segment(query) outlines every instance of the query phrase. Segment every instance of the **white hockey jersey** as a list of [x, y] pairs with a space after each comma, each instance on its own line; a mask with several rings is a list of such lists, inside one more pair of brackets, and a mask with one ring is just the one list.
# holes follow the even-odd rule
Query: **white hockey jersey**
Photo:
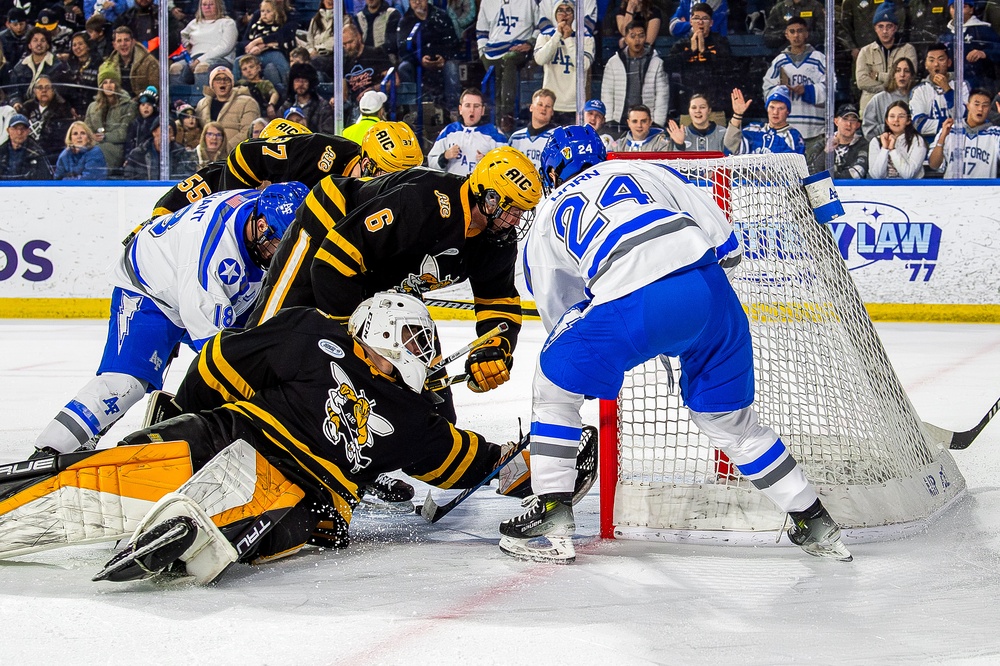
[[[467, 127], [460, 121], [449, 124], [443, 128], [427, 156], [427, 166], [436, 169], [463, 176], [470, 174], [482, 156], [494, 148], [507, 143], [507, 139], [494, 125], [490, 124]], [[444, 152], [454, 145], [459, 146], [461, 152], [458, 157], [450, 160], [443, 159]]]
[[479, 11], [477, 23], [477, 43], [479, 55], [491, 59], [498, 59], [508, 52], [514, 46], [533, 42], [537, 33], [537, 3], [533, 0], [482, 0]]
[[197, 348], [223, 328], [230, 327], [252, 306], [259, 292], [264, 275], [263, 271], [251, 261], [243, 241], [244, 227], [251, 214], [259, 192], [255, 190], [240, 190], [213, 194], [174, 213], [162, 216], [146, 224], [129, 244], [110, 272], [112, 283], [116, 286], [148, 296], [175, 325], [186, 330]]
[[801, 85], [805, 88], [802, 95], [792, 97], [792, 106], [787, 122], [797, 129], [805, 140], [824, 134], [825, 128], [826, 82], [825, 55], [806, 44], [806, 53], [794, 56], [786, 47], [772, 62], [763, 79], [763, 96], [765, 100], [778, 85], [796, 86]]
[[536, 168], [541, 168], [541, 154], [553, 132], [558, 127], [551, 123], [540, 132], [532, 134], [530, 126], [518, 130], [512, 133], [509, 139], [509, 145], [518, 150], [529, 158], [534, 164]]
[[[955, 91], [954, 87], [946, 93], [941, 89], [926, 79], [914, 88], [910, 96], [910, 103], [912, 122], [917, 131], [931, 144], [940, 130], [942, 122], [949, 117], [953, 117], [952, 109], [955, 101]], [[963, 89], [961, 98], [958, 102], [960, 108], [964, 108], [969, 96], [969, 87], [967, 82], [963, 82]]]
[[[945, 178], [969, 178], [990, 179], [998, 177], [998, 165], [1000, 165], [1000, 128], [987, 123], [971, 129], [954, 127], [945, 139], [943, 149], [944, 158]], [[941, 141], [939, 133], [930, 149], [933, 150]], [[959, 154], [959, 137], [963, 137], [961, 154]]]
[[524, 250], [525, 277], [546, 330], [551, 330], [568, 308], [587, 299], [596, 305], [617, 299], [701, 259], [708, 251], [723, 248], [739, 249], [731, 226], [709, 193], [699, 189], [671, 168], [649, 162], [618, 160], [604, 162], [577, 175], [540, 204]]

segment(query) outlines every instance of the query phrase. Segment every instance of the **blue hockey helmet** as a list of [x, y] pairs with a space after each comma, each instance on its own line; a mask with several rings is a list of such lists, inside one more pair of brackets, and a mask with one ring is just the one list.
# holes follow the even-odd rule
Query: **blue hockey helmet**
[[[309, 193], [309, 188], [300, 182], [293, 181], [285, 183], [277, 183], [268, 186], [258, 195], [252, 220], [262, 217], [268, 222], [267, 230], [261, 231], [254, 227], [253, 240], [249, 245], [248, 249], [254, 262], [263, 268], [267, 268], [277, 243], [294, 220], [297, 209]], [[270, 245], [274, 241], [266, 258], [262, 250]]]
[[[548, 191], [553, 189], [587, 168], [606, 160], [607, 154], [604, 144], [594, 129], [588, 125], [573, 125], [555, 129], [542, 151], [540, 159], [541, 165], [540, 171], [543, 183]], [[555, 171], [554, 180], [550, 173], [550, 169]]]

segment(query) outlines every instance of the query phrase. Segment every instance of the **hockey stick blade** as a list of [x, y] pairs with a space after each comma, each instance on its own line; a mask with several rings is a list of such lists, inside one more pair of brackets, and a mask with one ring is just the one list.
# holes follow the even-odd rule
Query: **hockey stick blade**
[[444, 504], [438, 505], [433, 499], [431, 490], [429, 491], [424, 503], [419, 510], [420, 515], [432, 525], [450, 512], [480, 488], [491, 481], [500, 471], [503, 467], [524, 450], [529, 442], [529, 438], [526, 434], [508, 454], [500, 459], [494, 469], [483, 479], [473, 487], [464, 490]]
[[947, 430], [925, 422], [924, 425], [938, 441], [948, 444], [948, 448], [954, 450], [962, 450], [968, 448], [977, 437], [985, 428], [993, 417], [1000, 411], [1000, 399], [998, 399], [976, 426], [966, 431], [958, 432]]

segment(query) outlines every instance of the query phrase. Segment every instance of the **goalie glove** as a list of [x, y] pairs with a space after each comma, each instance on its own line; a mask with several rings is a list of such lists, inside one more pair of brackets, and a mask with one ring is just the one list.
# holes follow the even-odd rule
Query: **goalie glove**
[[480, 393], [496, 388], [510, 379], [509, 372], [513, 363], [511, 352], [511, 344], [508, 339], [500, 336], [495, 336], [469, 354], [465, 368], [469, 375], [468, 386], [473, 392]]

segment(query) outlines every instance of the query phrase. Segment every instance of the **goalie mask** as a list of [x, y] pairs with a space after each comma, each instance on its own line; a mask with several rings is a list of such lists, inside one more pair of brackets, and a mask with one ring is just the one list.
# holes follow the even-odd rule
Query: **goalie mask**
[[428, 367], [435, 355], [434, 325], [426, 306], [417, 297], [395, 292], [381, 292], [362, 302], [350, 317], [348, 323], [348, 332], [390, 362], [410, 389], [418, 393], [422, 391], [427, 377]]
[[534, 165], [523, 153], [509, 146], [501, 146], [490, 151], [480, 160], [469, 177], [469, 184], [480, 211], [488, 220], [486, 232], [497, 244], [508, 244], [516, 242], [525, 236], [530, 226], [535, 206], [539, 203], [542, 193], [538, 172]]
[[588, 168], [606, 160], [607, 154], [604, 144], [594, 129], [588, 126], [568, 126], [555, 129], [543, 149], [540, 157], [542, 182], [547, 193]]
[[[248, 253], [255, 264], [264, 269], [268, 268], [271, 256], [276, 248], [277, 243], [295, 218], [296, 210], [309, 193], [309, 189], [301, 182], [293, 182], [273, 184], [265, 188], [258, 197], [251, 218], [253, 229], [251, 239], [247, 246]], [[268, 228], [262, 232], [257, 229], [257, 219], [262, 216], [268, 222]], [[272, 245], [271, 252], [265, 257], [265, 249]]]
[[409, 126], [401, 122], [379, 121], [370, 128], [363, 137], [361, 145], [362, 177], [373, 177], [387, 173], [398, 172], [423, 164], [424, 156], [417, 138]]

